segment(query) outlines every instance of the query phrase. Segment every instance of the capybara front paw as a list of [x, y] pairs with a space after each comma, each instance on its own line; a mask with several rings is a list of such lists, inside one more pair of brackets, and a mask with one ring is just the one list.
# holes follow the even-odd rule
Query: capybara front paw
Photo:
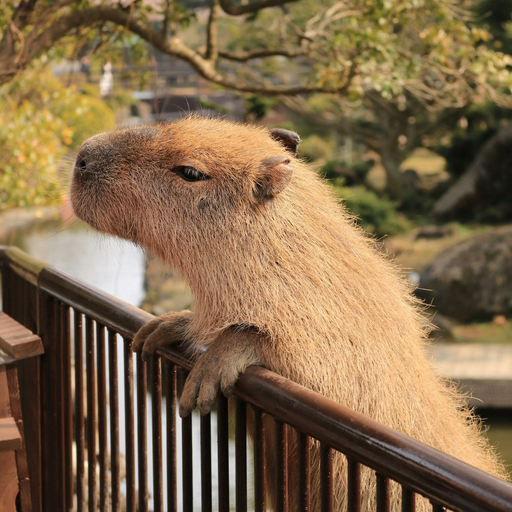
[[210, 411], [220, 389], [227, 398], [231, 395], [239, 375], [245, 371], [248, 366], [261, 364], [256, 352], [255, 348], [262, 340], [260, 333], [253, 329], [237, 329], [236, 327], [227, 329], [213, 342], [209, 345], [206, 351], [199, 357], [186, 381], [180, 401], [180, 415], [184, 417], [190, 414], [197, 404], [201, 414], [206, 414]]
[[188, 311], [170, 313], [154, 319], [143, 326], [135, 335], [132, 344], [132, 350], [135, 352], [141, 351], [141, 357], [146, 362], [152, 354], [161, 347], [171, 345], [186, 340], [187, 327], [189, 325], [192, 313]]
[[200, 356], [185, 383], [182, 395], [180, 399], [180, 417], [188, 416], [197, 405], [201, 415], [209, 413], [217, 397], [219, 388], [226, 397], [232, 396], [234, 386], [240, 373], [237, 366], [225, 360], [222, 365], [217, 358], [212, 356], [207, 352]]
[[133, 339], [132, 345], [132, 349], [134, 352], [138, 352], [142, 350], [148, 337], [159, 327], [163, 320], [159, 318], [155, 318], [155, 319], [149, 322], [142, 327], [135, 335]]

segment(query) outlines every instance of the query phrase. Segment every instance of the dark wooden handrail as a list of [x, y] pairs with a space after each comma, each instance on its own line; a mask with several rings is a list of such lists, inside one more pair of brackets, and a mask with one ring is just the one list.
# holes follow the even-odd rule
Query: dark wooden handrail
[[[430, 499], [434, 502], [454, 510], [479, 512], [484, 510], [507, 512], [512, 511], [512, 485], [496, 478], [406, 436], [263, 368], [251, 367], [239, 380], [235, 388], [235, 395], [269, 413], [276, 418], [317, 439]], [[25, 267], [22, 253], [0, 247], [0, 262], [17, 267], [37, 277], [38, 288], [128, 338], [132, 338], [138, 329], [153, 316], [50, 266], [37, 266], [32, 259]], [[193, 364], [178, 347], [158, 352], [163, 357], [188, 370]]]
[[287, 423], [372, 468], [378, 472], [384, 474], [442, 505], [466, 511], [499, 510], [512, 510], [512, 485], [417, 441], [263, 368], [251, 367], [238, 381], [235, 392], [237, 396], [263, 409], [282, 421]]

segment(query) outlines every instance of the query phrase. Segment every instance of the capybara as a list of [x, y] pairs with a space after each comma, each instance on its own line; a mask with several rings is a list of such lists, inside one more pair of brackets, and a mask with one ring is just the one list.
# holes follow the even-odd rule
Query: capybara
[[[238, 124], [222, 120], [190, 116], [173, 123], [121, 129], [91, 137], [79, 150], [70, 191], [76, 215], [98, 230], [131, 240], [162, 258], [177, 270], [189, 284], [195, 299], [194, 311], [171, 312], [150, 322], [137, 333], [132, 345], [146, 357], [159, 347], [181, 341], [207, 346], [186, 381], [179, 412], [186, 416], [197, 405], [201, 413], [209, 411], [219, 389], [229, 396], [239, 375], [250, 365], [261, 365], [384, 424], [492, 474], [504, 477], [505, 471], [481, 433], [477, 422], [464, 406], [461, 398], [435, 376], [425, 350], [426, 325], [403, 277], [354, 223], [354, 219], [336, 199], [329, 187], [295, 154], [300, 138], [292, 132]], [[338, 454], [335, 458], [335, 510], [345, 510], [345, 458]], [[375, 479], [369, 470], [362, 473], [363, 511], [374, 506]], [[319, 510], [318, 450], [312, 454], [312, 510]], [[294, 510], [295, 482], [290, 478], [290, 510]], [[392, 510], [398, 509], [397, 497]]]

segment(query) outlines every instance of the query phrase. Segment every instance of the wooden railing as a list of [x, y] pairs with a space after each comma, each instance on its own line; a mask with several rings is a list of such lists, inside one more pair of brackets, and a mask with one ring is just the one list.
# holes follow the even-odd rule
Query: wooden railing
[[[3, 311], [43, 338], [45, 354], [18, 367], [34, 510], [140, 510], [264, 511], [271, 506], [280, 511], [311, 510], [311, 473], [318, 470], [322, 511], [334, 510], [332, 469], [333, 453], [342, 452], [347, 459], [347, 510], [360, 511], [360, 474], [365, 466], [375, 473], [375, 511], [397, 510], [391, 502], [390, 488], [401, 487], [401, 511], [414, 511], [417, 494], [429, 499], [431, 510], [482, 511], [512, 511], [512, 486], [390, 429], [262, 368], [249, 368], [236, 385], [234, 438], [228, 415], [228, 401], [221, 396], [212, 415], [179, 419], [176, 413], [180, 390], [192, 363], [178, 349], [160, 352], [147, 364], [131, 352], [131, 340], [138, 329], [153, 316], [33, 259], [15, 248], [0, 248]], [[273, 452], [276, 466], [272, 473], [266, 465], [265, 453]], [[275, 439], [270, 447], [265, 430], [271, 419]], [[312, 449], [320, 455], [320, 468], [310, 466]], [[298, 466], [297, 488], [289, 489], [290, 470], [296, 475]], [[288, 454], [288, 439], [296, 439], [296, 454]], [[192, 428], [199, 425], [199, 438], [196, 443]], [[249, 444], [247, 436], [248, 422], [254, 440]], [[294, 506], [288, 494], [294, 492]], [[229, 451], [234, 443], [234, 457]]]

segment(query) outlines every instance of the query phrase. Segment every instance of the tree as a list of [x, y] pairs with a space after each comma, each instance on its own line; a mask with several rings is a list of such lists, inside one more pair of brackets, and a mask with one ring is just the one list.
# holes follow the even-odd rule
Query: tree
[[[490, 34], [475, 24], [463, 8], [469, 1], [461, 0], [461, 6], [450, 0], [341, 0], [257, 0], [247, 3], [234, 3], [229, 0], [211, 0], [208, 20], [204, 27], [204, 44], [198, 47], [187, 44], [182, 36], [181, 26], [191, 21], [190, 13], [174, 0], [118, 2], [54, 0], [23, 0], [1, 9], [0, 26], [5, 27], [0, 42], [0, 84], [11, 79], [37, 57], [72, 36], [79, 40], [93, 29], [101, 39], [120, 39], [129, 31], [160, 51], [186, 61], [205, 79], [232, 90], [284, 98], [288, 106], [313, 121], [326, 123], [364, 143], [380, 154], [388, 176], [388, 191], [392, 197], [401, 200], [407, 192], [399, 171], [400, 164], [409, 152], [440, 126], [444, 118], [457, 115], [458, 111], [474, 101], [489, 98], [501, 105], [511, 106], [512, 75], [507, 67], [512, 63], [511, 58], [486, 46]], [[316, 93], [324, 96], [320, 102], [314, 97]], [[320, 103], [323, 110], [314, 107]]]
[[96, 130], [105, 130], [115, 128], [115, 113], [98, 97], [85, 93], [81, 93], [74, 87], [65, 87], [52, 73], [50, 69], [38, 67], [25, 72], [0, 88], [0, 210], [14, 207], [41, 206], [58, 203], [62, 200], [67, 184], [62, 168], [70, 148], [76, 148], [87, 138], [93, 135]]

